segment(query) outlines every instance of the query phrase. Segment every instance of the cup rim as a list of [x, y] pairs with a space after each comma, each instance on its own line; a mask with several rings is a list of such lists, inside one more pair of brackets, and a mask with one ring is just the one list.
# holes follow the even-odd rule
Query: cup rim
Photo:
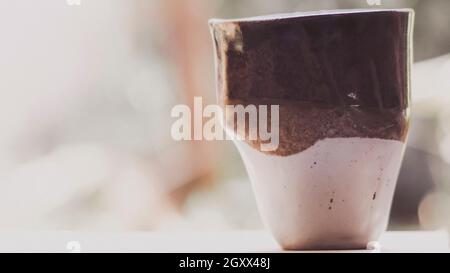
[[387, 12], [389, 13], [394, 12], [407, 13], [414, 14], [414, 10], [410, 8], [399, 8], [395, 9], [334, 9], [328, 10], [306, 11], [302, 11], [286, 13], [279, 13], [263, 15], [247, 17], [225, 19], [219, 18], [212, 18], [207, 22], [211, 25], [226, 23], [251, 22], [277, 21], [289, 19], [300, 18], [312, 17], [334, 15], [342, 15], [362, 13], [366, 13]]

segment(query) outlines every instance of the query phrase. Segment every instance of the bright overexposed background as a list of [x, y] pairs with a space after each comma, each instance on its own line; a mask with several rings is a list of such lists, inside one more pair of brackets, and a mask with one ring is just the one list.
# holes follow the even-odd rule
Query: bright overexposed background
[[170, 136], [170, 109], [178, 103], [193, 104], [193, 96], [203, 96], [205, 103], [215, 103], [212, 51], [207, 21], [211, 17], [238, 17], [284, 12], [342, 8], [378, 8], [408, 7], [416, 10], [416, 25], [414, 47], [416, 62], [413, 73], [413, 115], [410, 139], [393, 206], [390, 229], [433, 229], [450, 228], [450, 54], [450, 4], [449, 0], [383, 0], [381, 6], [372, 7], [362, 0], [111, 0], [81, 0], [79, 5], [68, 5], [67, 0], [0, 0], [0, 229], [66, 229], [95, 230], [252, 229], [262, 227], [248, 179], [235, 148], [228, 142], [174, 142]]

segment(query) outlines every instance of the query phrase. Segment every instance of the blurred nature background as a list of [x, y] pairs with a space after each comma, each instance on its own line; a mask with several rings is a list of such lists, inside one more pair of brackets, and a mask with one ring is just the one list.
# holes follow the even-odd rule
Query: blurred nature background
[[450, 0], [381, 0], [382, 6], [370, 6], [363, 0], [80, 0], [80, 5], [68, 5], [79, 0], [0, 0], [0, 229], [150, 230], [255, 229], [262, 228], [250, 184], [237, 151], [230, 142], [174, 142], [170, 136], [171, 119], [170, 110], [176, 104], [193, 104], [193, 96], [203, 96], [205, 104], [215, 103], [213, 60], [207, 20], [212, 17], [237, 17], [286, 12], [342, 8], [378, 8], [408, 7], [416, 10], [416, 21], [414, 47], [416, 61], [413, 73], [413, 116], [409, 145], [401, 172], [392, 210], [390, 229], [401, 230], [450, 228], [450, 54]]

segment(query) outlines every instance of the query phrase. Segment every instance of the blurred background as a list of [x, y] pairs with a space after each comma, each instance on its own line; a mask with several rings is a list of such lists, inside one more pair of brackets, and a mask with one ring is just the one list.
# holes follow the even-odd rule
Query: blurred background
[[0, 0], [0, 229], [147, 230], [262, 229], [250, 184], [237, 151], [230, 142], [174, 142], [170, 136], [170, 128], [174, 120], [169, 113], [175, 104], [193, 104], [193, 96], [203, 96], [204, 104], [215, 103], [215, 97], [212, 49], [207, 22], [210, 17], [239, 17], [284, 12], [342, 8], [378, 8], [408, 7], [416, 10], [416, 21], [414, 47], [416, 61], [413, 72], [413, 113], [410, 140], [395, 196], [389, 228], [393, 230], [450, 229], [450, 54], [450, 0], [381, 0], [381, 6], [369, 6], [365, 0], [64, 0]]

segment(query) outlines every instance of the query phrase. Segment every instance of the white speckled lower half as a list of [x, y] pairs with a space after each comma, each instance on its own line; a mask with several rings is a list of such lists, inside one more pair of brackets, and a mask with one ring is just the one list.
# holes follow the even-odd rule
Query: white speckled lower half
[[353, 249], [364, 248], [368, 242], [376, 240], [386, 228], [397, 178], [406, 145], [401, 141], [364, 138], [330, 138], [319, 141], [314, 145], [301, 153], [285, 157], [266, 155], [252, 148], [243, 142], [235, 141], [242, 157], [253, 185], [258, 205], [264, 221], [282, 247], [286, 249]]

